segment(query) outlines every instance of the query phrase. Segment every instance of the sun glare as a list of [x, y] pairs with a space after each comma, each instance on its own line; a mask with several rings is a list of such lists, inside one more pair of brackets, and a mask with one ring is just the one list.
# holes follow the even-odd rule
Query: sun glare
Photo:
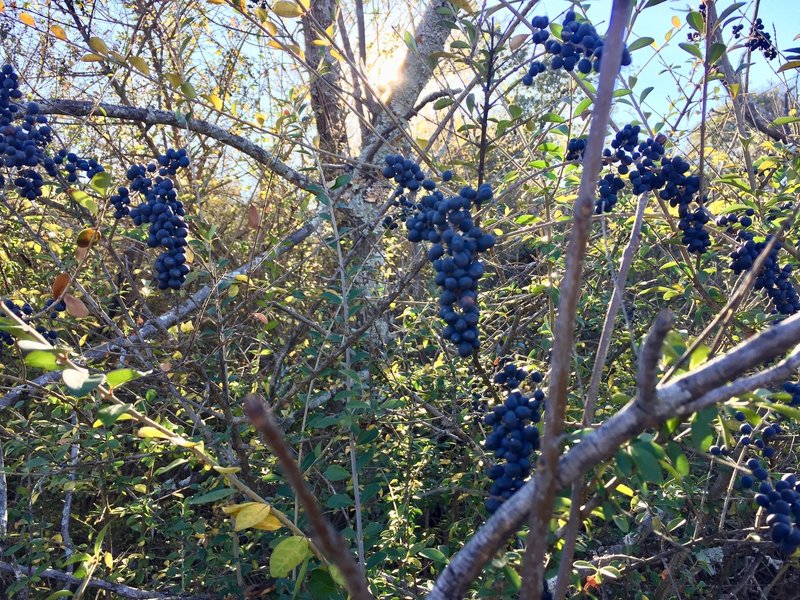
[[390, 91], [393, 84], [397, 81], [402, 63], [406, 56], [407, 50], [405, 47], [400, 47], [392, 52], [387, 54], [379, 59], [376, 63], [368, 69], [367, 76], [370, 83], [382, 96]]

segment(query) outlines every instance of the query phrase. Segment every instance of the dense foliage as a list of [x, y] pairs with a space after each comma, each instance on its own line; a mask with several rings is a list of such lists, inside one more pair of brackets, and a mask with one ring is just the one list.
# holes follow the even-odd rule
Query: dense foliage
[[[561, 1], [474, 6], [470, 1], [410, 3], [408, 13], [375, 2], [164, 2], [139, 4], [55, 2], [0, 7], [5, 64], [0, 72], [0, 590], [9, 598], [122, 597], [254, 598], [362, 598], [352, 579], [365, 579], [374, 598], [415, 598], [442, 592], [456, 560], [472, 561], [480, 575], [463, 577], [463, 595], [472, 598], [649, 598], [794, 597], [800, 544], [800, 475], [797, 464], [800, 398], [795, 349], [774, 350], [767, 335], [796, 327], [800, 158], [797, 149], [797, 48], [782, 50], [793, 23], [770, 23], [758, 3], [703, 3], [695, 8], [659, 0], [614, 1], [614, 16], [630, 24], [620, 49], [606, 33], [610, 8]], [[677, 385], [693, 375], [715, 381], [715, 365], [749, 343], [759, 351], [672, 412], [624, 422], [633, 408], [675, 400]], [[537, 496], [533, 516], [492, 547], [487, 540], [517, 514], [513, 502], [536, 484], [553, 486], [552, 506]], [[609, 123], [591, 127], [612, 81], [614, 109]], [[617, 422], [625, 432], [609, 453], [598, 439]], [[560, 325], [573, 285], [581, 292], [567, 331]], [[522, 564], [532, 546], [546, 549], [546, 561], [530, 570]], [[578, 478], [567, 479], [569, 457], [585, 457]], [[408, 54], [392, 66], [388, 39]], [[527, 536], [538, 515], [549, 535]], [[658, 331], [664, 308], [671, 311], [670, 331]], [[562, 366], [568, 348], [568, 382], [553, 376]], [[254, 415], [252, 406], [268, 406], [274, 421]], [[757, 93], [752, 82], [760, 73], [771, 88]], [[580, 220], [590, 224], [587, 244], [581, 248]], [[491, 560], [470, 553], [481, 539]]]

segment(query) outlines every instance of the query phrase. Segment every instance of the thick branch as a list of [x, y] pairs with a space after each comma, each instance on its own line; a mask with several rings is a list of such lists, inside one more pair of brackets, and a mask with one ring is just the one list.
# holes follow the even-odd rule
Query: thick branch
[[292, 184], [310, 191], [318, 190], [319, 185], [307, 176], [293, 169], [264, 149], [241, 136], [233, 134], [219, 126], [187, 116], [179, 120], [173, 112], [146, 108], [125, 106], [102, 103], [97, 104], [92, 102], [61, 99], [54, 99], [40, 103], [40, 112], [47, 114], [54, 114], [77, 117], [96, 116], [151, 125], [166, 125], [186, 129], [217, 140], [242, 152], [255, 160], [264, 167], [274, 172]]
[[[743, 379], [736, 380], [742, 373], [783, 355], [800, 341], [800, 315], [795, 315], [742, 343], [727, 353], [703, 365], [696, 370], [657, 388], [656, 402], [652, 412], [645, 412], [635, 399], [587, 436], [559, 460], [556, 475], [556, 487], [563, 488], [575, 481], [591, 468], [612, 457], [623, 444], [648, 428], [656, 426], [676, 416], [685, 416], [696, 410], [725, 401], [732, 397], [784, 380], [800, 363], [800, 356], [797, 352], [768, 371]], [[538, 472], [525, 486], [504, 503], [455, 556], [439, 577], [428, 598], [432, 600], [449, 600], [462, 597], [469, 585], [510, 535], [522, 525], [541, 484]]]
[[[161, 600], [214, 600], [217, 596], [208, 594], [186, 595], [177, 595], [169, 593], [150, 591], [132, 587], [122, 584], [109, 582], [101, 579], [91, 578], [87, 587], [113, 592], [116, 597], [144, 600], [156, 599]], [[78, 578], [64, 572], [52, 569], [47, 569], [41, 573], [37, 573], [39, 577], [64, 583], [70, 586], [78, 586], [83, 582], [83, 578]], [[24, 574], [24, 569], [4, 562], [0, 562], [0, 571], [12, 574], [18, 574], [21, 570]]]
[[[447, 3], [440, 0], [431, 0], [427, 5], [424, 13], [415, 29], [416, 52], [409, 50], [404, 61], [399, 69], [400, 76], [393, 86], [391, 95], [385, 104], [390, 115], [385, 112], [379, 115], [375, 129], [380, 132], [387, 130], [388, 126], [393, 124], [392, 116], [401, 120], [407, 114], [413, 111], [417, 99], [432, 75], [432, 70], [427, 60], [432, 53], [442, 51], [450, 30], [443, 26], [444, 17], [436, 11]], [[361, 158], [371, 158], [383, 143], [382, 139], [373, 137], [363, 145]]]

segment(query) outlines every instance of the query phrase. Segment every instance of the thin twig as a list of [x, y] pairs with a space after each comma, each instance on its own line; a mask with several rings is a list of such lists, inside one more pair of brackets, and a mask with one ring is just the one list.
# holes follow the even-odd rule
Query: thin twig
[[321, 550], [340, 570], [350, 594], [355, 600], [372, 599], [373, 595], [369, 591], [365, 577], [348, 550], [348, 546], [344, 540], [333, 528], [322, 512], [318, 502], [306, 484], [303, 475], [294, 459], [293, 454], [276, 424], [259, 397], [249, 393], [244, 399], [244, 410], [256, 429], [260, 432], [280, 463], [290, 484], [297, 495], [304, 508]]

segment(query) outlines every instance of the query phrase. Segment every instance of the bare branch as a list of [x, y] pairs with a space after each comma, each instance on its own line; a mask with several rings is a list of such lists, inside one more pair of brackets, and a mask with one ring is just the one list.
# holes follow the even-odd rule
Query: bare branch
[[[101, 579], [91, 578], [87, 587], [106, 591], [114, 593], [117, 597], [144, 600], [215, 600], [218, 596], [209, 594], [195, 594], [179, 595], [168, 593], [143, 590], [122, 584], [109, 582]], [[83, 582], [83, 578], [78, 578], [64, 572], [53, 569], [47, 569], [40, 573], [36, 573], [39, 577], [61, 582], [71, 586], [78, 586]], [[25, 575], [25, 569], [0, 561], [0, 572], [18, 574], [21, 570]], [[29, 575], [33, 575], [32, 567]]]
[[179, 120], [173, 112], [146, 108], [125, 106], [102, 103], [97, 104], [92, 102], [61, 99], [54, 99], [40, 103], [40, 112], [44, 114], [54, 114], [77, 117], [96, 116], [151, 125], [166, 125], [186, 129], [214, 139], [234, 148], [251, 157], [264, 167], [274, 172], [292, 184], [309, 191], [318, 191], [318, 183], [290, 167], [263, 148], [241, 136], [233, 134], [218, 126], [205, 121], [188, 117]]
[[317, 500], [306, 484], [304, 477], [294, 458], [294, 454], [287, 444], [281, 432], [260, 398], [250, 393], [244, 400], [244, 409], [254, 426], [261, 434], [276, 456], [284, 471], [286, 477], [304, 508], [320, 547], [325, 554], [340, 570], [345, 580], [347, 589], [354, 600], [372, 599], [364, 574], [354, 560], [348, 549], [347, 544], [324, 516]]
[[631, 7], [631, 0], [614, 0], [610, 21], [603, 52], [603, 57], [589, 135], [584, 156], [584, 167], [577, 199], [575, 203], [570, 242], [567, 251], [564, 277], [559, 287], [561, 291], [551, 359], [549, 394], [541, 453], [536, 473], [541, 480], [531, 513], [530, 530], [522, 568], [523, 584], [521, 598], [538, 598], [543, 588], [542, 578], [547, 536], [556, 489], [555, 481], [568, 391], [576, 309], [581, 291], [581, 277], [594, 205], [595, 187], [602, 165], [602, 152], [611, 110], [615, 79], [620, 69], [624, 44], [623, 39]]
[[[142, 326], [137, 333], [125, 337], [121, 337], [84, 352], [82, 356], [83, 361], [102, 358], [109, 353], [143, 341], [157, 334], [184, 320], [187, 316], [202, 308], [217, 284], [206, 286], [196, 292], [180, 305]], [[308, 238], [319, 227], [320, 219], [316, 218], [309, 221], [300, 228], [288, 236], [277, 246], [259, 255], [247, 263], [225, 274], [221, 279], [230, 280], [241, 274], [248, 274], [258, 269], [265, 261], [279, 257]], [[23, 384], [13, 388], [0, 399], [0, 411], [17, 402], [28, 389], [29, 384]], [[60, 380], [62, 371], [50, 371], [29, 382], [32, 386], [41, 387]]]
[[657, 373], [658, 365], [661, 357], [663, 342], [673, 323], [672, 314], [669, 310], [662, 310], [654, 322], [640, 351], [637, 376], [638, 400], [643, 409], [648, 410], [652, 408], [656, 397]]
[[[800, 342], [800, 315], [795, 315], [740, 344], [730, 351], [673, 381], [658, 387], [654, 410], [646, 413], [635, 399], [583, 439], [559, 460], [556, 475], [556, 487], [562, 488], [572, 484], [591, 468], [612, 457], [623, 444], [648, 428], [656, 426], [676, 416], [683, 416], [733, 397], [782, 380], [800, 365], [800, 351], [796, 351], [776, 367], [753, 376], [737, 380], [745, 372], [782, 355]], [[449, 600], [462, 597], [470, 583], [510, 535], [521, 526], [529, 512], [540, 485], [540, 474], [536, 473], [526, 485], [505, 502], [454, 557], [439, 577], [428, 598], [432, 600]]]

